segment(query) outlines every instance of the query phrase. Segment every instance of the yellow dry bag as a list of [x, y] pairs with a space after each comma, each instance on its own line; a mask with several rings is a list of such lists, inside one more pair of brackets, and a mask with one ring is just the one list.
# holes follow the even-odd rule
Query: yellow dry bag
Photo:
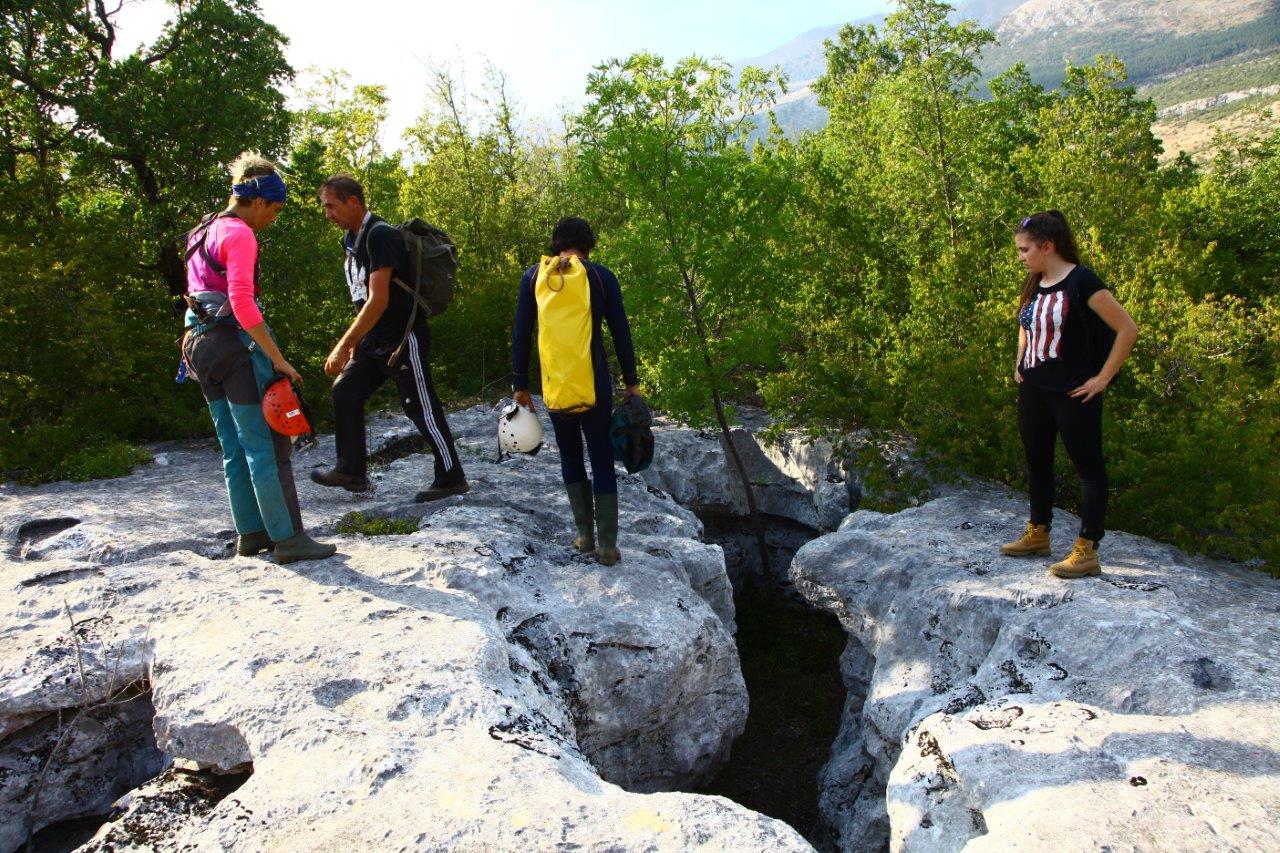
[[575, 256], [559, 257], [543, 256], [540, 263], [534, 287], [538, 316], [538, 340], [544, 404], [550, 412], [573, 414], [587, 411], [596, 404], [595, 381], [591, 350], [592, 328], [591, 295], [589, 273], [581, 260]]

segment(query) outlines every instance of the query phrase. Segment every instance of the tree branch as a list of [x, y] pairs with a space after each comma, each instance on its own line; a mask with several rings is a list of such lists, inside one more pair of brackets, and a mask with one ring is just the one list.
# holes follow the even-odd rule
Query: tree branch
[[190, 26], [190, 16], [179, 15], [167, 43], [163, 48], [159, 48], [141, 60], [145, 65], [153, 65], [166, 59], [183, 46], [184, 31]]

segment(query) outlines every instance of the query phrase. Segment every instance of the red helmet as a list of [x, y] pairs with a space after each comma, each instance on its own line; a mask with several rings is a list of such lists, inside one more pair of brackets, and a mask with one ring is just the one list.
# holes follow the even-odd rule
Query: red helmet
[[287, 436], [302, 436], [312, 434], [312, 429], [305, 405], [288, 377], [280, 377], [268, 386], [263, 396], [262, 407], [265, 419], [270, 427], [277, 432]]

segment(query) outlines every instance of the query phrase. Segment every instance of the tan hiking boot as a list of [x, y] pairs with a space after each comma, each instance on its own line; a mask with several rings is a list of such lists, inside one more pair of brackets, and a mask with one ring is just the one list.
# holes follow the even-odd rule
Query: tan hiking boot
[[1049, 529], [1048, 525], [1028, 522], [1022, 535], [1018, 540], [1001, 545], [1001, 551], [1004, 555], [1013, 556], [1022, 556], [1037, 555], [1048, 556], [1051, 552]]
[[1074, 546], [1066, 559], [1050, 566], [1050, 572], [1057, 577], [1069, 579], [1100, 575], [1101, 571], [1095, 541], [1077, 538]]

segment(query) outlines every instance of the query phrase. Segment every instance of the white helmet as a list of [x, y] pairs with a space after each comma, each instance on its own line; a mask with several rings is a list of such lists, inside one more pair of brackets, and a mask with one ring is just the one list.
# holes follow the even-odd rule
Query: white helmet
[[526, 453], [534, 456], [541, 448], [543, 441], [543, 428], [538, 418], [534, 412], [513, 402], [503, 410], [499, 417], [498, 426], [498, 437], [501, 450], [507, 453]]

